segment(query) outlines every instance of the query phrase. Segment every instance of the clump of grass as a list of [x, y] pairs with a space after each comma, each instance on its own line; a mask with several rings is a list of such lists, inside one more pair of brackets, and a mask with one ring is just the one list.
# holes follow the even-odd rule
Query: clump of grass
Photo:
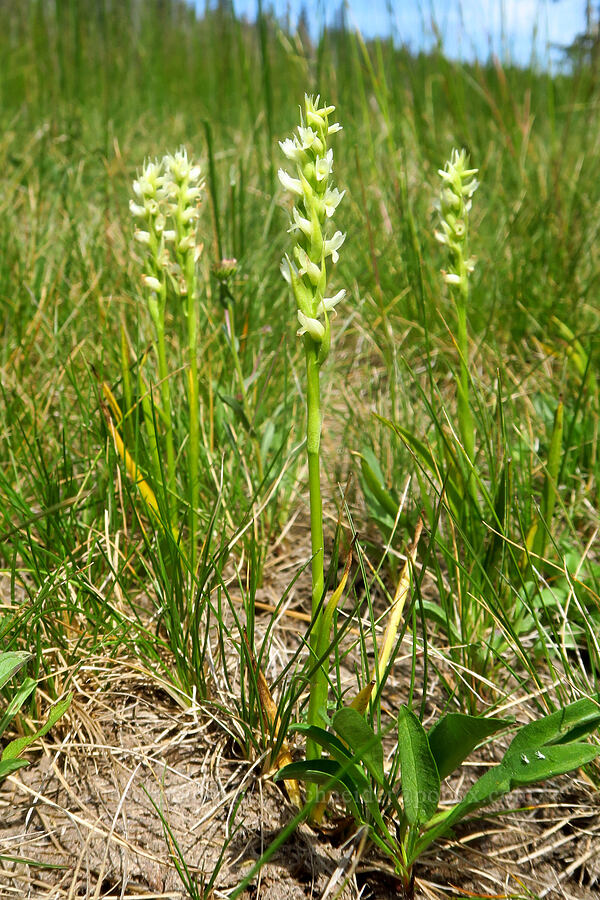
[[[581, 725], [586, 736], [594, 732], [600, 720], [597, 699], [582, 699], [520, 730], [499, 767], [490, 770], [453, 810], [439, 812], [440, 782], [480, 741], [509, 723], [453, 714], [440, 720], [428, 735], [409, 705], [400, 707], [397, 718], [396, 762], [391, 771], [401, 779], [399, 788], [384, 772], [382, 735], [376, 733], [364, 719], [375, 684], [379, 685], [370, 710], [376, 722], [381, 720], [381, 688], [390, 670], [388, 665], [400, 626], [410, 579], [407, 564], [389, 611], [388, 633], [377, 653], [374, 674], [350, 705], [341, 706], [331, 719], [327, 714], [328, 670], [323, 661], [338, 644], [330, 638], [331, 623], [348, 577], [349, 565], [339, 585], [323, 608], [323, 536], [317, 441], [312, 444], [317, 464], [311, 468], [311, 412], [319, 412], [318, 382], [311, 395], [310, 376], [317, 368], [321, 354], [329, 351], [326, 302], [321, 299], [324, 292], [323, 237], [315, 225], [313, 186], [306, 175], [318, 172], [322, 156], [313, 160], [302, 144], [312, 144], [314, 137], [301, 126], [298, 141], [283, 150], [298, 162], [298, 181], [283, 173], [280, 179], [309, 206], [310, 216], [294, 209], [294, 227], [310, 240], [310, 251], [322, 255], [319, 269], [301, 244], [296, 250], [299, 270], [288, 260], [288, 275], [299, 309], [300, 332], [306, 334], [306, 352], [314, 355], [317, 365], [308, 358], [308, 440], [313, 566], [313, 623], [317, 622], [317, 638], [310, 643], [320, 669], [318, 681], [311, 681], [307, 721], [292, 727], [307, 736], [306, 760], [285, 765], [276, 776], [290, 783], [299, 778], [309, 785], [305, 815], [319, 822], [333, 788], [341, 793], [359, 828], [367, 828], [374, 843], [393, 860], [406, 898], [414, 897], [414, 865], [421, 852], [460, 818], [488, 804], [515, 787], [569, 771], [595, 759], [598, 749], [587, 743], [576, 744]], [[468, 214], [477, 184], [474, 170], [467, 167], [466, 153], [455, 152], [441, 174], [444, 184], [440, 199], [441, 230], [436, 237], [448, 248], [450, 265], [443, 278], [455, 295], [459, 368], [457, 378], [459, 446], [464, 458], [455, 455], [441, 471], [440, 499], [448, 491], [448, 505], [476, 565], [481, 543], [480, 497], [496, 513], [476, 464], [475, 430], [471, 411], [467, 319], [469, 293], [468, 278], [475, 265], [467, 255]], [[399, 425], [389, 423], [408, 444], [431, 479], [439, 476], [441, 467], [424, 444]], [[461, 623], [470, 629], [471, 639], [486, 638], [489, 619], [478, 620], [465, 601], [460, 611]], [[373, 795], [374, 784], [383, 791], [398, 820], [395, 838], [384, 820], [380, 803]], [[460, 582], [460, 567], [471, 564], [451, 557], [442, 543], [454, 578]], [[438, 513], [428, 504], [429, 524], [434, 536]], [[318, 151], [325, 154], [327, 121], [325, 117]], [[545, 509], [551, 514], [553, 502], [549, 493]], [[566, 741], [557, 756], [553, 744]], [[320, 311], [325, 317], [325, 326], [315, 317]], [[320, 295], [313, 290], [316, 284], [323, 284]], [[402, 792], [403, 804], [397, 802], [397, 792]], [[416, 640], [413, 615], [413, 654]], [[384, 669], [383, 680], [378, 667], [379, 661]], [[481, 671], [491, 674], [490, 664]], [[376, 499], [386, 496], [381, 488]], [[416, 675], [413, 655], [412, 679]], [[249, 882], [249, 874], [238, 890]]]
[[[474, 381], [468, 323], [472, 320], [468, 277], [475, 267], [468, 250], [469, 224], [468, 215], [476, 185], [474, 169], [468, 169], [465, 154], [456, 151], [441, 172], [442, 186], [438, 207], [442, 225], [435, 235], [449, 255], [442, 277], [450, 292], [456, 314], [455, 333], [447, 326], [458, 357], [455, 385], [456, 403], [454, 408], [429, 376], [429, 397], [424, 387], [416, 388], [430, 421], [430, 437], [423, 438], [397, 419], [381, 418], [413, 456], [419, 490], [418, 494], [435, 550], [434, 561], [438, 602], [427, 601], [424, 607], [431, 619], [449, 635], [452, 655], [468, 675], [455, 686], [462, 703], [473, 711], [480, 702], [478, 695], [491, 672], [512, 678], [511, 665], [506, 666], [508, 651], [513, 652], [534, 679], [538, 676], [525, 645], [534, 645], [534, 660], [563, 654], [558, 636], [556, 608], [540, 595], [538, 574], [554, 561], [544, 558], [555, 528], [561, 468], [563, 464], [563, 402], [559, 400], [551, 427], [539, 507], [524, 510], [523, 497], [535, 490], [536, 475], [530, 471], [528, 484], [521, 482], [517, 492], [514, 480], [516, 450], [512, 434], [514, 419], [509, 422], [503, 386], [504, 374], [496, 373], [495, 411], [488, 412], [483, 383]], [[399, 497], [386, 487], [380, 464], [367, 446], [361, 453], [361, 473], [368, 503], [389, 541], [395, 541], [412, 518], [399, 504]], [[408, 368], [408, 377], [417, 381], [415, 373]]]

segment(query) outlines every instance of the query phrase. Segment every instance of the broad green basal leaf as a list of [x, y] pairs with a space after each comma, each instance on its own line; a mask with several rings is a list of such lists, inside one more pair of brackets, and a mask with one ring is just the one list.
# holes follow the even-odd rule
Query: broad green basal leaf
[[426, 733], [420, 721], [408, 708], [404, 706], [400, 708], [398, 719], [398, 746], [400, 758], [402, 786], [402, 794], [404, 809], [409, 825], [425, 825], [432, 817], [438, 808], [440, 793], [440, 779], [435, 760], [431, 751]]

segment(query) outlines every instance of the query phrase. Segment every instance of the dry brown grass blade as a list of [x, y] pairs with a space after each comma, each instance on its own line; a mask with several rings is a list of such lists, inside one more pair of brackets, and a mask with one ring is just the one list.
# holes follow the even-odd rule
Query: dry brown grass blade
[[335, 870], [329, 880], [325, 890], [321, 896], [321, 900], [337, 900], [342, 894], [346, 886], [354, 874], [367, 846], [368, 834], [368, 827], [363, 824], [341, 848], [346, 851], [341, 857]]
[[[248, 655], [250, 659], [256, 682], [259, 697], [260, 711], [264, 729], [272, 733], [275, 741], [278, 737], [281, 724], [276, 705], [272, 697], [269, 687], [262, 671], [258, 665], [250, 646], [246, 632], [244, 630], [244, 638]], [[269, 770], [274, 771], [292, 762], [292, 758], [287, 741], [284, 737], [279, 751], [275, 757], [268, 757]], [[285, 779], [284, 783], [290, 800], [297, 808], [301, 808], [302, 804], [298, 783], [295, 779]]]

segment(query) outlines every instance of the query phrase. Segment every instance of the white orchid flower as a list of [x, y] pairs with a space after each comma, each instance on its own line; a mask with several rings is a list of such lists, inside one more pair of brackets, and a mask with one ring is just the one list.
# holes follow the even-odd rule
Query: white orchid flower
[[325, 212], [328, 218], [332, 217], [338, 205], [342, 199], [345, 193], [345, 191], [340, 192], [336, 187], [332, 189], [327, 189], [324, 200]]
[[317, 319], [306, 315], [300, 310], [297, 311], [298, 320], [301, 326], [297, 333], [298, 336], [308, 333], [315, 341], [320, 342], [322, 341], [325, 335], [325, 326]]
[[297, 162], [302, 159], [303, 151], [296, 138], [289, 138], [284, 141], [279, 143], [280, 148], [286, 157], [293, 162]]
[[325, 312], [329, 314], [330, 312], [334, 317], [336, 314], [335, 306], [346, 296], [346, 290], [342, 289], [336, 293], [332, 298], [324, 298], [319, 304], [317, 310], [317, 315], [323, 315]]
[[284, 170], [280, 168], [278, 171], [278, 176], [281, 183], [284, 188], [301, 197], [303, 193], [302, 186], [302, 182], [298, 179], [292, 177]]
[[292, 211], [294, 222], [288, 230], [290, 232], [298, 230], [302, 231], [309, 239], [312, 235], [312, 224], [308, 219], [300, 215], [300, 214], [295, 206]]
[[338, 251], [344, 242], [346, 235], [339, 231], [337, 231], [332, 238], [324, 241], [323, 247], [325, 256], [331, 255], [332, 261], [334, 264], [338, 262], [339, 256]]
[[317, 284], [321, 276], [321, 267], [312, 261], [304, 249], [300, 247], [296, 247], [296, 256], [301, 267], [299, 271], [299, 275], [308, 274], [313, 284]]
[[321, 181], [324, 179], [328, 178], [332, 171], [333, 165], [333, 150], [329, 149], [325, 157], [317, 157], [315, 168], [317, 181]]

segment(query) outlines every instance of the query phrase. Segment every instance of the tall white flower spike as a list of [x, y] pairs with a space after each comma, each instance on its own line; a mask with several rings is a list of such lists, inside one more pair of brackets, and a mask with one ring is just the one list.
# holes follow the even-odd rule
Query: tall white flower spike
[[330, 237], [326, 235], [326, 224], [333, 216], [344, 194], [330, 184], [333, 170], [333, 151], [328, 145], [329, 136], [341, 130], [339, 123], [329, 124], [328, 117], [334, 110], [333, 106], [319, 106], [319, 99], [305, 95], [304, 108], [296, 135], [279, 143], [285, 157], [296, 165], [296, 178], [281, 168], [278, 174], [282, 186], [293, 194], [295, 202], [289, 232], [294, 236], [293, 261], [286, 255], [282, 263], [282, 275], [291, 285], [298, 307], [299, 333], [317, 346], [319, 366], [323, 363], [329, 352], [330, 340], [329, 313], [335, 314], [335, 305], [345, 296], [345, 291], [339, 291], [332, 299], [324, 296], [327, 284], [327, 259], [335, 264], [339, 257], [338, 252], [346, 237], [339, 230]]

